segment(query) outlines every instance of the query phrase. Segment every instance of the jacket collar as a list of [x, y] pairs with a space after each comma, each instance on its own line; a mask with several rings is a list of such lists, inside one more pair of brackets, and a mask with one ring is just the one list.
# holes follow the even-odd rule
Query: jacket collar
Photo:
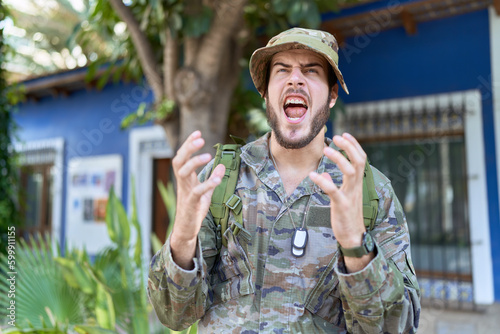
[[[241, 155], [242, 161], [255, 171], [256, 175], [264, 175], [260, 173], [264, 170], [272, 173], [275, 169], [269, 155], [269, 147], [270, 131], [263, 136], [241, 148]], [[323, 156], [317, 171], [320, 174], [326, 171], [328, 172], [336, 184], [339, 185], [342, 183], [342, 173], [336, 164], [329, 159]], [[329, 146], [335, 149], [338, 149], [330, 138], [325, 137], [325, 143]], [[309, 189], [313, 192], [320, 192], [320, 187], [314, 184], [313, 189]], [[277, 187], [276, 183], [271, 189]]]

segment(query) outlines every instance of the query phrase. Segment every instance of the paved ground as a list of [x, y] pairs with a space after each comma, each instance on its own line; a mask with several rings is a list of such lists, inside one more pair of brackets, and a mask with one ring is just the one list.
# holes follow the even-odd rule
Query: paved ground
[[418, 334], [500, 334], [500, 304], [497, 303], [487, 307], [482, 306], [477, 308], [477, 310], [463, 311], [444, 310], [440, 303], [435, 303], [432, 307], [428, 306], [424, 306], [422, 310]]

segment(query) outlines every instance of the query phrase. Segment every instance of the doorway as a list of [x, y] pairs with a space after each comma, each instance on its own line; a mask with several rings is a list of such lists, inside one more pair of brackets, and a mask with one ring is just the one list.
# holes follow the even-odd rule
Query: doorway
[[162, 182], [165, 186], [170, 181], [171, 165], [171, 158], [155, 158], [153, 161], [152, 196], [153, 199], [152, 204], [152, 232], [158, 237], [163, 245], [166, 241], [166, 234], [170, 223], [167, 209], [162, 199], [158, 186], [158, 182]]

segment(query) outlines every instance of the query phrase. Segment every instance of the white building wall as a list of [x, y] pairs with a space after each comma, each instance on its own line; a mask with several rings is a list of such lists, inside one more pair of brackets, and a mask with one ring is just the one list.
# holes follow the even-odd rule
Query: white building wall
[[[500, 17], [491, 5], [489, 9], [490, 33], [490, 41], [491, 63], [491, 90], [493, 102], [493, 109], [495, 134], [496, 154], [497, 176], [500, 176]], [[500, 182], [498, 182], [499, 192], [500, 194]]]

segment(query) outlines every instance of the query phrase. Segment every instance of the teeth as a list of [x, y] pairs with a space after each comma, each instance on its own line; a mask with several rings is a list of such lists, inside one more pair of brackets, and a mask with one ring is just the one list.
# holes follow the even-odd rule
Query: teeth
[[290, 104], [299, 104], [305, 106], [303, 107], [307, 107], [306, 103], [301, 99], [297, 98], [288, 98], [286, 101], [285, 106], [289, 105]]
[[296, 117], [288, 117], [289, 119], [293, 121], [301, 119], [298, 117], [294, 118]]

